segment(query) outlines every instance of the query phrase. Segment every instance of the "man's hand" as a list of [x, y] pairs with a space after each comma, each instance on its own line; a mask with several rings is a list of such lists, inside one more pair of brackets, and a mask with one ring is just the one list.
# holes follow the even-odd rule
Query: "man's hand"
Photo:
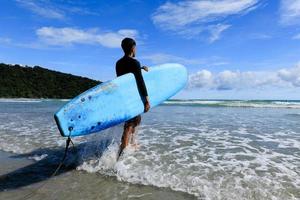
[[147, 73], [149, 70], [147, 66], [143, 66], [142, 69], [144, 69]]
[[144, 111], [145, 113], [149, 111], [150, 107], [149, 99], [147, 95], [145, 98], [144, 109]]
[[145, 113], [149, 111], [150, 107], [150, 103], [147, 101], [146, 103], [145, 101], [144, 110]]

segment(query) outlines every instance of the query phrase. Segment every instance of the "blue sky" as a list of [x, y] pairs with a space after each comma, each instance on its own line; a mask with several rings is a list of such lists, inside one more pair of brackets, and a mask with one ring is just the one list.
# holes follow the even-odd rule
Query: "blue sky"
[[124, 1], [113, 0], [109, 1], [33, 0], [2, 0], [0, 4], [0, 62], [15, 64], [38, 65], [60, 71], [88, 77], [103, 81], [113, 79], [115, 75], [115, 62], [123, 55], [120, 46], [120, 42], [123, 37], [129, 36], [137, 39], [137, 58], [144, 65], [151, 66], [171, 62], [181, 63], [187, 67], [189, 74], [189, 82], [187, 88], [175, 97], [177, 98], [226, 99], [300, 99], [300, 0], [213, 0], [167, 1], [163, 0], [151, 1], [134, 0]]

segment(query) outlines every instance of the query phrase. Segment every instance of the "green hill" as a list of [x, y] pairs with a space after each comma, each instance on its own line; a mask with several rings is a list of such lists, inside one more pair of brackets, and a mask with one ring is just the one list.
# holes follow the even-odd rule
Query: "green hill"
[[18, 65], [11, 65], [0, 63], [0, 98], [67, 98], [72, 98], [86, 90], [102, 82], [97, 81], [83, 77], [73, 75], [50, 70], [37, 66], [32, 67], [26, 66], [25, 67]]

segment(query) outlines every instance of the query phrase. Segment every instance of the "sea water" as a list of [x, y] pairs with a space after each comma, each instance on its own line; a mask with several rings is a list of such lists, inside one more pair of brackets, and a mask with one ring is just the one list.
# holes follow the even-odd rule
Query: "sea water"
[[[74, 168], [60, 176], [64, 177], [57, 180], [58, 184], [68, 185], [72, 188], [93, 188], [93, 192], [88, 194], [91, 199], [100, 199], [102, 185], [97, 183], [107, 177], [106, 182], [110, 181], [119, 187], [130, 184], [138, 187], [147, 185], [157, 189], [145, 189], [143, 193], [137, 193], [138, 189], [124, 194], [124, 188], [116, 191], [105, 193], [107, 199], [113, 199], [119, 193], [116, 199], [123, 195], [124, 199], [139, 198], [145, 199], [155, 190], [166, 189], [170, 193], [162, 193], [160, 197], [183, 199], [187, 198], [210, 199], [300, 199], [300, 101], [261, 101], [189, 100], [173, 100], [151, 110], [142, 116], [142, 123], [137, 132], [135, 138], [139, 145], [138, 149], [128, 147], [118, 161], [116, 160], [122, 129], [122, 124], [99, 133], [73, 139], [77, 150], [69, 155]], [[6, 99], [0, 101], [0, 150], [13, 153], [18, 157], [24, 157], [32, 160], [33, 164], [47, 161], [45, 167], [53, 168], [59, 161], [64, 150], [65, 139], [60, 136], [53, 119], [53, 113], [66, 102], [57, 100], [14, 100]], [[2, 181], [4, 191], [17, 191], [30, 184], [18, 184], [23, 187], [9, 187]], [[74, 181], [75, 177], [79, 180], [81, 175], [86, 176], [81, 181]], [[81, 199], [87, 196], [75, 196], [71, 199]], [[172, 190], [176, 196], [171, 197]], [[174, 191], [181, 191], [180, 195]]]

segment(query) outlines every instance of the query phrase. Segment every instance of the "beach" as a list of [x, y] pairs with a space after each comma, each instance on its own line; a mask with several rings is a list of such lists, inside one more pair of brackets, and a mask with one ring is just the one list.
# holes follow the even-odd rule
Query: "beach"
[[[35, 161], [27, 159], [17, 158], [12, 154], [4, 152], [0, 152], [0, 159], [1, 163], [0, 174], [2, 176], [13, 171], [9, 180], [1, 180], [1, 186], [0, 199], [63, 199], [142, 199], [193, 199], [197, 199], [193, 196], [180, 192], [175, 192], [166, 188], [161, 189], [159, 188], [149, 186], [137, 185], [124, 182], [118, 182], [115, 177], [105, 176], [98, 174], [94, 174], [73, 170], [68, 172], [64, 169], [62, 174], [51, 179], [48, 179], [48, 175], [53, 172], [56, 166], [42, 165], [38, 167], [33, 167]], [[27, 166], [35, 168], [34, 172], [29, 172], [23, 169]], [[2, 189], [7, 187], [7, 183], [12, 184], [8, 190], [3, 191]], [[32, 182], [32, 179], [38, 179], [38, 182]], [[16, 172], [20, 167], [23, 171]], [[45, 185], [37, 190], [41, 185]]]
[[[0, 172], [0, 199], [21, 199], [34, 192], [30, 199], [203, 199], [207, 200], [230, 199], [300, 199], [300, 101], [246, 101], [238, 100], [234, 101], [218, 100], [171, 100], [143, 115], [142, 124], [138, 131], [136, 139], [141, 147], [136, 151], [132, 146], [126, 150], [120, 160], [116, 163], [116, 154], [122, 131], [122, 124], [104, 131], [86, 136], [73, 138], [76, 148], [70, 147], [65, 164], [55, 177], [50, 177], [59, 163], [64, 153], [65, 138], [61, 137], [53, 119], [53, 114], [68, 100], [26, 99], [0, 99], [0, 159], [1, 163]], [[35, 190], [42, 185], [41, 189]]]

